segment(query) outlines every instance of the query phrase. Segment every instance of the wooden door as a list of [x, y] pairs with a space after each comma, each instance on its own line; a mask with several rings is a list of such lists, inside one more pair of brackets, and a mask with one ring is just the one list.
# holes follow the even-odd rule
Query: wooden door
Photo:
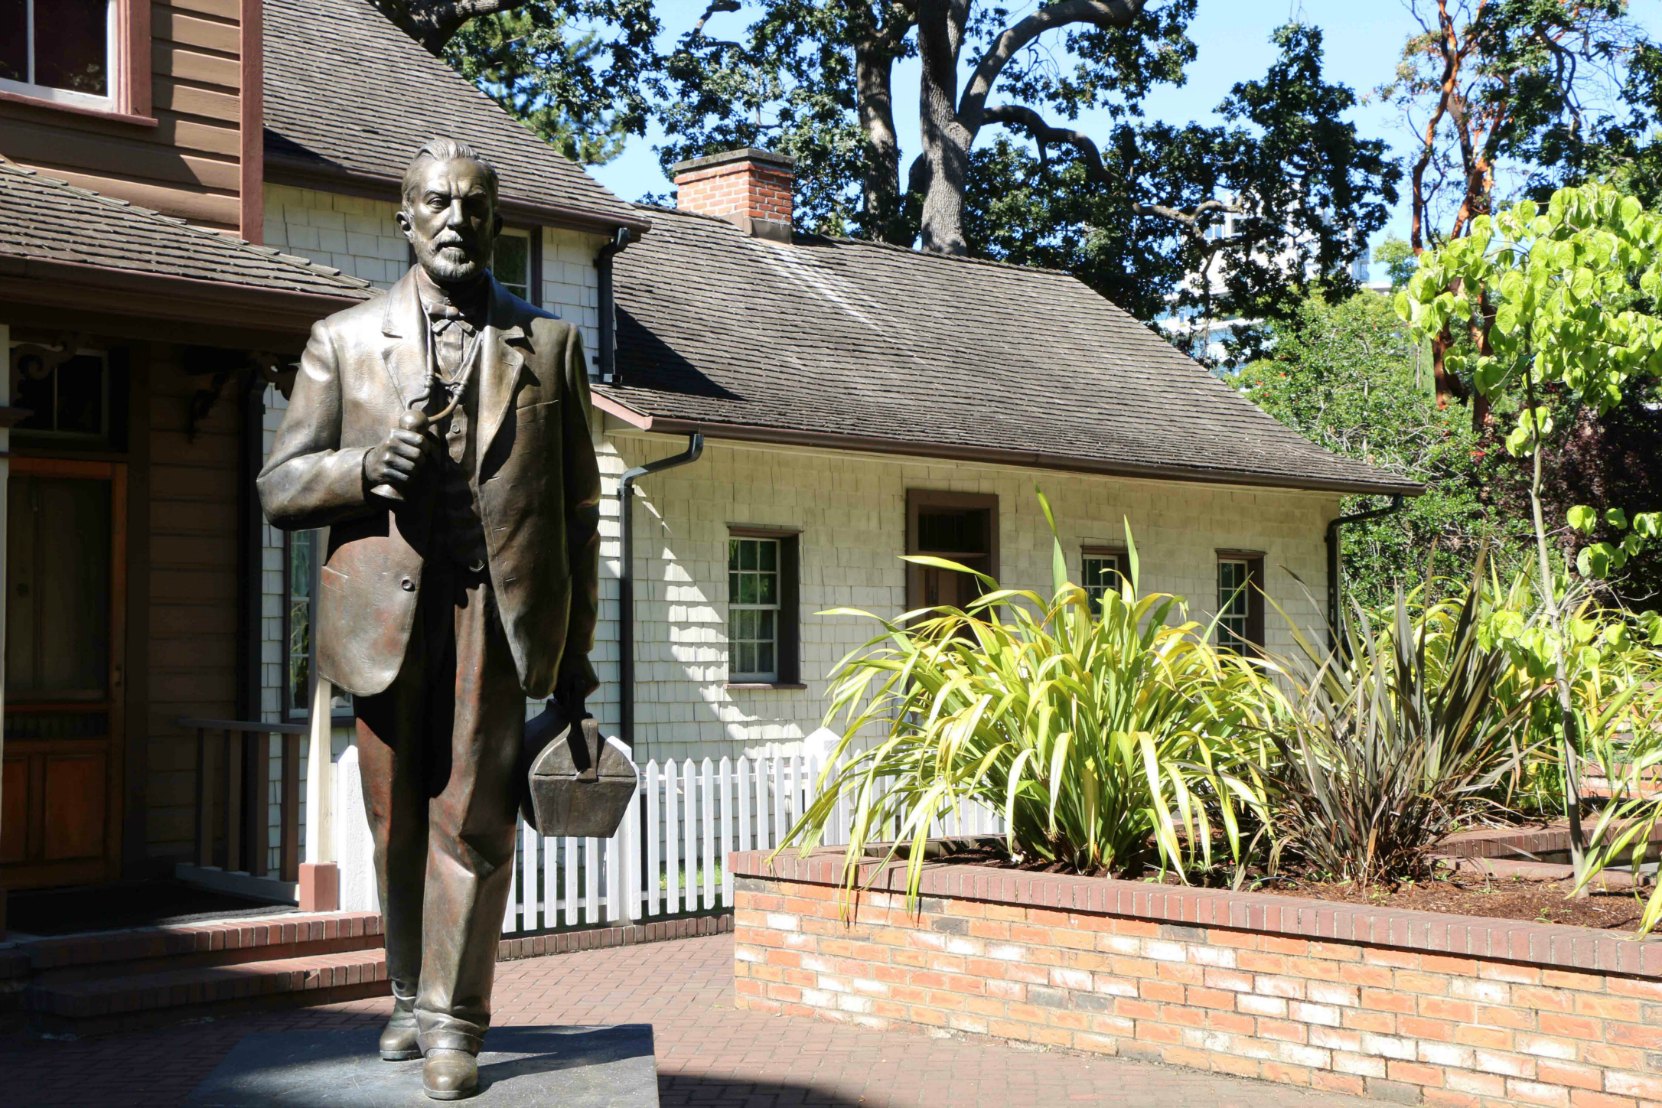
[[119, 873], [122, 776], [123, 623], [125, 580], [125, 467], [113, 462], [13, 457], [7, 502], [4, 755], [0, 797], [0, 887], [21, 888], [113, 880]]

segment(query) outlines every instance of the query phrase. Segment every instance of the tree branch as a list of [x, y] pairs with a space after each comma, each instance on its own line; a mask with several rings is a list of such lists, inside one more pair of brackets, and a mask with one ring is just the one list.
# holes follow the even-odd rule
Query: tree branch
[[973, 134], [978, 130], [984, 117], [986, 101], [994, 85], [1011, 58], [1040, 35], [1055, 28], [1075, 24], [1091, 25], [1104, 29], [1122, 29], [1129, 26], [1141, 13], [1147, 0], [1062, 0], [1047, 4], [1003, 31], [979, 61], [963, 94], [958, 111], [959, 122]]
[[741, 10], [742, 6], [739, 0], [712, 0], [689, 33], [688, 38], [693, 39], [700, 37], [706, 24], [714, 15], [735, 13]]
[[[1098, 144], [1082, 131], [1050, 124], [1034, 109], [1020, 105], [997, 105], [984, 110], [984, 121], [1019, 128], [1043, 147], [1048, 144], [1068, 145], [1079, 154], [1089, 180], [1100, 186], [1111, 187], [1117, 183], [1103, 161]], [[1187, 210], [1169, 205], [1133, 202], [1132, 208], [1135, 214], [1156, 217], [1180, 224], [1188, 233], [1199, 236], [1205, 231], [1199, 224], [1205, 215], [1212, 212], [1242, 212], [1241, 207], [1210, 198]]]
[[470, 20], [511, 10], [523, 6], [529, 0], [371, 0], [381, 11], [432, 54], [439, 56], [450, 39]]

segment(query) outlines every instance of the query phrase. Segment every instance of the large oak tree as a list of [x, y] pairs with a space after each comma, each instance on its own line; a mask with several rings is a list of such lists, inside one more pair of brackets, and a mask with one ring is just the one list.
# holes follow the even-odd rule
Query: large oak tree
[[[749, 144], [780, 150], [798, 159], [800, 226], [956, 254], [969, 253], [1070, 269], [1145, 319], [1171, 311], [1203, 319], [1279, 317], [1291, 311], [1313, 279], [1346, 290], [1346, 268], [1384, 220], [1398, 174], [1381, 141], [1362, 139], [1342, 117], [1356, 101], [1350, 89], [1324, 80], [1320, 31], [1293, 24], [1274, 33], [1279, 56], [1262, 79], [1238, 83], [1220, 108], [1222, 123], [1172, 126], [1147, 118], [1143, 101], [1156, 85], [1180, 83], [1196, 49], [1186, 33], [1198, 0], [1051, 0], [1014, 15], [1002, 4], [960, 0], [710, 0], [693, 28], [663, 50], [661, 24], [650, 0], [381, 0], [435, 40], [472, 7], [514, 8], [474, 22], [449, 44], [448, 54], [468, 75], [573, 155], [599, 161], [615, 150], [618, 135], [645, 133], [649, 119], [663, 127], [663, 163]], [[918, 150], [903, 150], [897, 118], [910, 98], [919, 124]]]

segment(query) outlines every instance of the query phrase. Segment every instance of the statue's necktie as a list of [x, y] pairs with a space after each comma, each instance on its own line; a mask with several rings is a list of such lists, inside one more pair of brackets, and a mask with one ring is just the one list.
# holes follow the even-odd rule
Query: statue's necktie
[[426, 307], [434, 335], [434, 347], [438, 374], [446, 380], [454, 380], [461, 371], [469, 343], [478, 328], [461, 310], [450, 304], [433, 304]]

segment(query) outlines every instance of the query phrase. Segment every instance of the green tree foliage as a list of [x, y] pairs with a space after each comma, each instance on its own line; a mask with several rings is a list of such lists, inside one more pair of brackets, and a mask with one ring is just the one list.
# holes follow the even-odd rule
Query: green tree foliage
[[601, 164], [619, 155], [627, 136], [644, 134], [650, 107], [641, 82], [651, 64], [653, 39], [661, 28], [647, 0], [562, 0], [535, 4], [473, 20], [464, 26], [444, 47], [444, 55], [451, 64], [568, 157], [584, 164]]
[[[1311, 296], [1290, 319], [1274, 325], [1267, 355], [1243, 368], [1235, 379], [1241, 390], [1274, 417], [1327, 448], [1424, 483], [1426, 493], [1407, 500], [1399, 513], [1348, 526], [1343, 533], [1343, 573], [1351, 599], [1368, 607], [1388, 603], [1396, 588], [1411, 588], [1429, 577], [1462, 580], [1482, 548], [1492, 547], [1492, 558], [1504, 566], [1516, 564], [1527, 550], [1528, 528], [1495, 511], [1496, 495], [1518, 481], [1515, 465], [1473, 432], [1463, 414], [1437, 406], [1431, 386], [1429, 362], [1385, 297], [1363, 292], [1335, 305]], [[1347, 514], [1377, 505], [1377, 499], [1353, 497], [1344, 502]]]
[[[1394, 201], [1397, 172], [1380, 141], [1361, 138], [1343, 116], [1356, 102], [1350, 88], [1324, 80], [1320, 30], [1295, 23], [1273, 32], [1279, 54], [1263, 78], [1237, 84], [1220, 107], [1222, 124], [1172, 126], [1147, 118], [1142, 101], [1157, 84], [1180, 82], [1195, 49], [1185, 33], [1195, 0], [1162, 4], [1052, 4], [1039, 7], [1040, 27], [997, 8], [962, 2], [963, 23], [950, 42], [957, 64], [973, 75], [938, 128], [925, 119], [922, 149], [908, 162], [895, 136], [892, 100], [898, 65], [930, 44], [929, 4], [880, 3], [827, 6], [800, 0], [757, 0], [743, 7], [756, 16], [733, 41], [690, 35], [668, 65], [677, 94], [666, 109], [665, 163], [743, 144], [769, 146], [797, 156], [803, 189], [798, 223], [807, 228], [1067, 269], [1143, 319], [1168, 311], [1210, 318], [1284, 316], [1301, 297], [1311, 274], [1335, 274], [1335, 291]], [[951, 91], [923, 64], [917, 93], [925, 105]], [[1061, 13], [1125, 8], [1123, 27]], [[1089, 134], [1073, 124], [1088, 109], [1105, 111], [1111, 122]], [[935, 147], [962, 145], [962, 174], [952, 168], [956, 154]], [[944, 224], [932, 211], [941, 204], [953, 210]], [[1233, 235], [1217, 233], [1232, 212]], [[1195, 271], [1211, 279], [1184, 282]]]
[[1383, 265], [1393, 290], [1399, 289], [1406, 284], [1417, 266], [1417, 256], [1408, 242], [1398, 237], [1392, 236], [1385, 239], [1374, 251], [1372, 260]]
[[[1451, 333], [1472, 335], [1470, 345], [1448, 351], [1449, 371], [1463, 374], [1484, 397], [1510, 400], [1518, 410], [1505, 440], [1508, 452], [1531, 460], [1530, 501], [1541, 583], [1555, 581], [1543, 492], [1546, 455], [1564, 421], [1562, 406], [1607, 414], [1620, 405], [1633, 383], [1654, 382], [1662, 372], [1662, 318], [1654, 309], [1662, 293], [1662, 221], [1635, 198], [1601, 185], [1558, 190], [1544, 209], [1527, 200], [1495, 216], [1473, 219], [1470, 234], [1422, 257], [1420, 269], [1397, 299], [1398, 310], [1422, 339]], [[1577, 772], [1581, 750], [1567, 663], [1560, 651], [1556, 677], [1567, 779], [1566, 814], [1571, 821], [1572, 855], [1579, 875], [1585, 869], [1585, 839], [1580, 829]], [[1564, 605], [1547, 598], [1552, 633], [1563, 641], [1567, 620]], [[1638, 553], [1646, 537], [1633, 528], [1638, 545], [1620, 548], [1625, 557]], [[1600, 568], [1584, 555], [1577, 565], [1588, 576]], [[1547, 402], [1552, 393], [1560, 398], [1560, 412]]]
[[[1629, 0], [1406, 0], [1421, 29], [1407, 42], [1396, 78], [1379, 92], [1400, 107], [1417, 140], [1409, 163], [1410, 245], [1415, 254], [1469, 234], [1478, 218], [1493, 213], [1502, 190], [1514, 189], [1543, 201], [1554, 188], [1617, 173], [1629, 182], [1649, 172], [1646, 189], [1658, 189], [1656, 171], [1662, 168], [1655, 127], [1662, 56], [1629, 14]], [[1441, 401], [1471, 400], [1473, 421], [1480, 424], [1488, 417], [1484, 391], [1445, 366], [1444, 355], [1458, 336], [1445, 332], [1431, 336], [1434, 375]]]
[[[966, 229], [973, 252], [1016, 262], [1067, 269], [1144, 320], [1168, 311], [1202, 320], [1233, 318], [1270, 320], [1288, 317], [1312, 288], [1337, 299], [1353, 289], [1346, 267], [1366, 252], [1367, 236], [1382, 225], [1387, 203], [1395, 199], [1396, 169], [1385, 157], [1383, 143], [1360, 138], [1342, 116], [1356, 101], [1349, 88], [1322, 80], [1322, 38], [1316, 28], [1292, 24], [1273, 33], [1280, 53], [1263, 79], [1238, 83], [1219, 107], [1222, 124], [1170, 126], [1128, 110], [1090, 151], [1062, 140], [1033, 144], [1008, 133], [974, 154], [966, 197]], [[1260, 349], [1262, 331], [1242, 331], [1237, 356]], [[1251, 213], [1232, 220], [1230, 237], [1218, 233], [1228, 213]], [[1205, 274], [1205, 280], [1186, 281], [1186, 274]]]
[[[831, 5], [804, 0], [714, 0], [673, 49], [657, 50], [658, 23], [648, 0], [528, 0], [515, 11], [473, 22], [449, 47], [454, 61], [508, 107], [577, 156], [597, 161], [654, 120], [666, 136], [658, 151], [664, 164], [749, 144], [789, 153], [798, 163], [798, 225], [805, 229], [1069, 269], [1146, 320], [1174, 306], [1186, 316], [1265, 318], [1285, 316], [1315, 273], [1343, 277], [1387, 215], [1399, 174], [1381, 141], [1362, 138], [1343, 117], [1357, 101], [1352, 90], [1323, 78], [1321, 32], [1295, 23], [1273, 33], [1279, 55], [1261, 79], [1237, 84], [1221, 106], [1222, 124], [1172, 126], [1147, 118], [1142, 102], [1157, 85], [1180, 83], [1195, 50], [1185, 31], [1198, 0], [1065, 0], [1018, 12], [972, 0], [865, 0]], [[902, 151], [896, 120], [896, 94], [921, 108], [921, 147]], [[1099, 134], [1075, 128], [1086, 110], [1107, 115]], [[1211, 279], [1185, 283], [1183, 275], [1202, 270]], [[1218, 234], [1230, 215], [1233, 234]]]

